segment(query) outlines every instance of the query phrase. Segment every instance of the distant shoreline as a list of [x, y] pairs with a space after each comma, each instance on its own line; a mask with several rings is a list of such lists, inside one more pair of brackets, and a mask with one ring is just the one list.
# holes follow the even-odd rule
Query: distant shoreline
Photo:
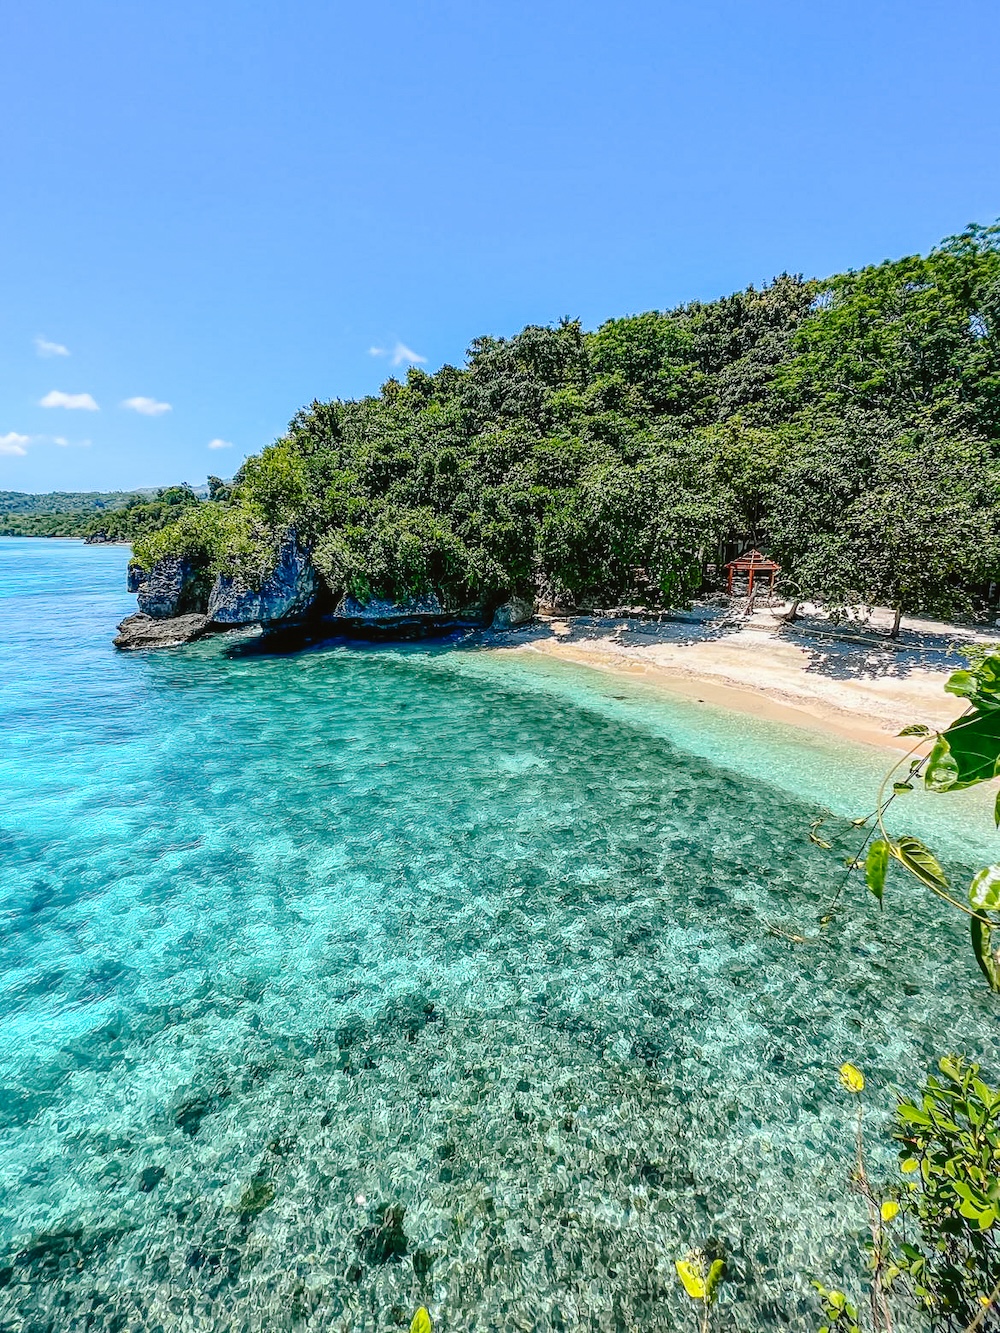
[[59, 541], [76, 542], [87, 545], [96, 546], [124, 546], [131, 547], [132, 543], [128, 541], [110, 541], [88, 542], [86, 538], [67, 534], [40, 534], [0, 533], [0, 539], [43, 541]]

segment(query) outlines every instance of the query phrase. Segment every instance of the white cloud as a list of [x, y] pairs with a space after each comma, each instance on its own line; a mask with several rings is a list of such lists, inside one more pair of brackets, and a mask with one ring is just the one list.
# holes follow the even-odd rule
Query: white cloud
[[71, 440], [61, 436], [51, 437], [54, 444], [60, 447], [76, 447], [87, 448], [91, 446], [91, 439], [75, 440]]
[[398, 340], [392, 349], [373, 347], [369, 348], [369, 354], [373, 356], [389, 356], [391, 365], [396, 368], [406, 364], [426, 364], [427, 358], [418, 354]]
[[69, 349], [64, 345], [48, 340], [43, 335], [37, 335], [34, 340], [37, 353], [40, 357], [48, 358], [57, 356], [62, 357], [70, 355]]
[[172, 405], [149, 397], [135, 396], [123, 401], [121, 406], [126, 409], [132, 410], [140, 414], [148, 416], [159, 416], [172, 410]]
[[69, 394], [59, 391], [53, 390], [40, 400], [40, 406], [47, 408], [62, 407], [60, 408], [94, 411], [99, 410], [98, 405], [90, 393]]
[[232, 442], [227, 441], [220, 438], [214, 438], [207, 445], [208, 449], [213, 450], [232, 448], [233, 446]]
[[27, 453], [25, 446], [30, 443], [31, 437], [11, 431], [0, 437], [0, 455], [15, 456], [23, 456]]

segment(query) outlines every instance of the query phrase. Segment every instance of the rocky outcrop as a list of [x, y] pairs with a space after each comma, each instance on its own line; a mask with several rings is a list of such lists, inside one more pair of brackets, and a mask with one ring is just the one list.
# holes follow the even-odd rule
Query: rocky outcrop
[[434, 593], [400, 602], [375, 598], [363, 603], [348, 595], [343, 598], [327, 622], [335, 632], [369, 638], [415, 638], [480, 625], [483, 621], [482, 609], [478, 607], [447, 609]]
[[338, 618], [371, 622], [416, 617], [438, 617], [445, 614], [445, 609], [437, 596], [432, 593], [422, 597], [409, 599], [404, 602], [396, 602], [386, 599], [373, 598], [366, 603], [361, 602], [349, 595], [345, 596], [338, 605], [335, 613]]
[[253, 589], [238, 575], [222, 575], [217, 578], [208, 599], [207, 611], [210, 618], [218, 624], [233, 625], [259, 623], [264, 624], [299, 619], [309, 611], [317, 595], [319, 581], [308, 554], [298, 543], [293, 531], [285, 539], [281, 545], [275, 570], [262, 580], [259, 589]]
[[140, 565], [134, 564], [129, 564], [127, 572], [127, 591], [134, 594], [138, 592], [141, 585], [146, 577], [145, 572]]
[[533, 598], [512, 597], [509, 601], [498, 607], [493, 617], [491, 628], [495, 630], [505, 630], [528, 623], [535, 617], [535, 603]]
[[113, 642], [115, 647], [125, 650], [147, 649], [176, 646], [194, 641], [212, 630], [212, 623], [208, 615], [193, 613], [165, 619], [138, 612], [124, 620], [118, 626], [119, 633]]
[[167, 557], [158, 561], [149, 572], [139, 571], [138, 577], [133, 571], [135, 567], [130, 567], [128, 577], [129, 589], [136, 591], [139, 612], [155, 619], [167, 619], [195, 613], [205, 614], [207, 600], [202, 573], [190, 561], [179, 557]]

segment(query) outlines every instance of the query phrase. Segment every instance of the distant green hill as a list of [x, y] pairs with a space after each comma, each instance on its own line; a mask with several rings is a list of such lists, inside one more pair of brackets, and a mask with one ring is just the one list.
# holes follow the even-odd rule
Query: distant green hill
[[198, 505], [202, 496], [219, 495], [225, 484], [213, 477], [214, 487], [181, 485], [163, 488], [145, 488], [134, 491], [32, 494], [6, 491], [0, 493], [0, 536], [61, 537], [80, 537], [97, 542], [131, 541], [150, 536], [176, 519], [184, 508]]
[[156, 495], [156, 488], [144, 488], [132, 491], [92, 492], [55, 492], [40, 494], [0, 491], [0, 515], [76, 514], [123, 508], [131, 499], [147, 500]]

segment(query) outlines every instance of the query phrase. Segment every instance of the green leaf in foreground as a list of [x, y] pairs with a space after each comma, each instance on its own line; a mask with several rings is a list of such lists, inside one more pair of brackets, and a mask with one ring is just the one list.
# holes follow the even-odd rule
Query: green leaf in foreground
[[1000, 865], [995, 864], [981, 869], [972, 880], [969, 892], [970, 905], [978, 911], [991, 911], [1000, 910]]
[[972, 671], [963, 669], [953, 673], [944, 686], [945, 691], [954, 695], [971, 699], [975, 698], [979, 690], [979, 681]]
[[865, 861], [865, 872], [866, 884], [875, 897], [881, 902], [883, 897], [885, 882], [890, 856], [890, 848], [886, 841], [880, 839], [873, 842], [868, 851]]
[[978, 963], [992, 991], [1000, 993], [1000, 967], [991, 950], [992, 929], [980, 918], [975, 916], [970, 918], [972, 946]]
[[705, 1294], [704, 1299], [707, 1305], [713, 1303], [716, 1297], [719, 1284], [724, 1276], [725, 1264], [722, 1259], [716, 1259], [711, 1263], [705, 1283]]
[[940, 864], [932, 852], [920, 840], [906, 834], [890, 846], [890, 851], [906, 868], [926, 885], [935, 891], [946, 892], [949, 886], [947, 878]]
[[898, 733], [898, 737], [905, 737], [909, 736], [924, 737], [932, 735], [931, 728], [924, 724], [909, 724]]
[[939, 792], [961, 789], [995, 777], [1000, 771], [1000, 709], [993, 709], [988, 712], [975, 714], [959, 720], [939, 735], [929, 757], [925, 780], [927, 788]]
[[1000, 708], [1000, 656], [992, 654], [983, 658], [967, 670], [960, 670], [952, 674], [944, 687], [947, 692], [969, 699], [979, 710], [984, 711]]
[[995, 825], [1000, 829], [1000, 792], [998, 792], [994, 809], [994, 813]]

